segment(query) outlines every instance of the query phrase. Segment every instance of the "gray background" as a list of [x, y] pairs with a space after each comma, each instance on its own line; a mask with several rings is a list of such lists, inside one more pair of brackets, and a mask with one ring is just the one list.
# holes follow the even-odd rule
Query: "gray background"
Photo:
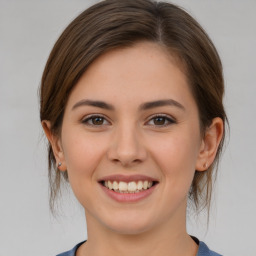
[[[42, 1], [10, 0], [0, 0], [0, 161], [1, 165], [0, 176], [0, 256], [41, 256], [52, 255], [71, 248], [86, 237], [86, 226], [82, 210], [71, 194], [67, 192], [62, 203], [62, 212], [56, 219], [51, 216], [48, 206], [48, 187], [45, 143], [39, 121], [37, 92], [42, 72], [49, 53], [55, 41], [65, 27], [83, 10], [96, 1], [69, 0], [46, 0]], [[229, 140], [221, 163], [211, 219], [208, 230], [203, 216], [196, 220], [191, 216], [188, 223], [189, 232], [207, 243], [211, 248], [228, 256], [256, 256], [255, 234], [256, 226], [256, 172], [255, 168], [256, 122], [255, 116], [256, 104], [255, 70], [256, 50], [256, 1], [214, 0], [177, 0], [173, 2], [186, 8], [203, 26], [213, 40], [223, 61], [226, 85], [225, 105], [229, 117], [231, 130]]]

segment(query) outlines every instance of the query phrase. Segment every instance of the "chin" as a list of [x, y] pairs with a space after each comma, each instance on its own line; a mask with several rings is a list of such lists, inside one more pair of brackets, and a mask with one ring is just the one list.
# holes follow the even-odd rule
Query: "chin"
[[138, 235], [142, 233], [146, 232], [152, 229], [154, 225], [155, 224], [144, 216], [138, 217], [138, 215], [137, 215], [132, 218], [132, 216], [121, 216], [118, 218], [113, 218], [112, 216], [111, 221], [106, 221], [105, 226], [109, 229], [118, 234], [127, 235]]

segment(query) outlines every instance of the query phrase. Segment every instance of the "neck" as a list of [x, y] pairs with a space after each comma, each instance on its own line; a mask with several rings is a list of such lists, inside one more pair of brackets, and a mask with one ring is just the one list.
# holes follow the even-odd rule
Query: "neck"
[[117, 256], [151, 256], [156, 255], [160, 256], [165, 255], [170, 255], [181, 256], [195, 256], [197, 251], [198, 247], [191, 237], [186, 233], [186, 223], [181, 223], [180, 219], [172, 220], [172, 224], [167, 222], [163, 223], [153, 230], [141, 232], [138, 234], [121, 234], [103, 227], [89, 215], [87, 213], [87, 230], [88, 238], [87, 242], [80, 247], [77, 253], [77, 256], [93, 255], [96, 256], [106, 255]]

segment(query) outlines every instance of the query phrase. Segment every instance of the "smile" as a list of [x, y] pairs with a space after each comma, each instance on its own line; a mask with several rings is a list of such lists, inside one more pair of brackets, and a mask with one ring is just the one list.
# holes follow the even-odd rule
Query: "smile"
[[146, 190], [150, 188], [155, 184], [153, 183], [155, 182], [146, 180], [144, 181], [132, 181], [128, 182], [120, 181], [112, 181], [108, 180], [103, 182], [103, 185], [110, 190], [114, 190], [115, 192], [122, 193], [138, 193], [142, 191]]
[[153, 192], [159, 183], [159, 181], [155, 178], [143, 175], [128, 175], [130, 176], [117, 174], [115, 175], [105, 176], [98, 180], [98, 181], [106, 195], [116, 201], [123, 203], [127, 202], [128, 203], [136, 202], [144, 199], [150, 196]]

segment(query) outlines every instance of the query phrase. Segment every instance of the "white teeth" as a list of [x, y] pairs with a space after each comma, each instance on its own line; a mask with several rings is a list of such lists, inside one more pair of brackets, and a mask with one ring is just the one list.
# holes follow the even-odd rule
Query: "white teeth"
[[119, 182], [119, 191], [124, 192], [122, 191], [127, 191], [128, 184], [125, 182], [121, 182], [123, 181]]
[[137, 188], [136, 182], [129, 182], [128, 185], [128, 191], [131, 192], [135, 192]]
[[142, 190], [143, 186], [143, 182], [141, 181], [139, 181], [137, 185], [138, 190]]
[[109, 181], [107, 182], [107, 186], [109, 189], [113, 189], [113, 185], [112, 185], [111, 181]]
[[148, 187], [148, 181], [144, 181], [143, 186], [144, 189], [147, 189]]
[[104, 181], [104, 186], [111, 190], [113, 189], [114, 191], [122, 193], [136, 193], [147, 189], [153, 186], [153, 182], [151, 181], [138, 181], [137, 183], [134, 181], [129, 182], [129, 183], [122, 181], [118, 182], [116, 181], [110, 182], [112, 181]]
[[119, 185], [116, 180], [115, 182], [114, 180], [113, 184], [113, 188], [114, 190], [118, 190], [119, 189]]

